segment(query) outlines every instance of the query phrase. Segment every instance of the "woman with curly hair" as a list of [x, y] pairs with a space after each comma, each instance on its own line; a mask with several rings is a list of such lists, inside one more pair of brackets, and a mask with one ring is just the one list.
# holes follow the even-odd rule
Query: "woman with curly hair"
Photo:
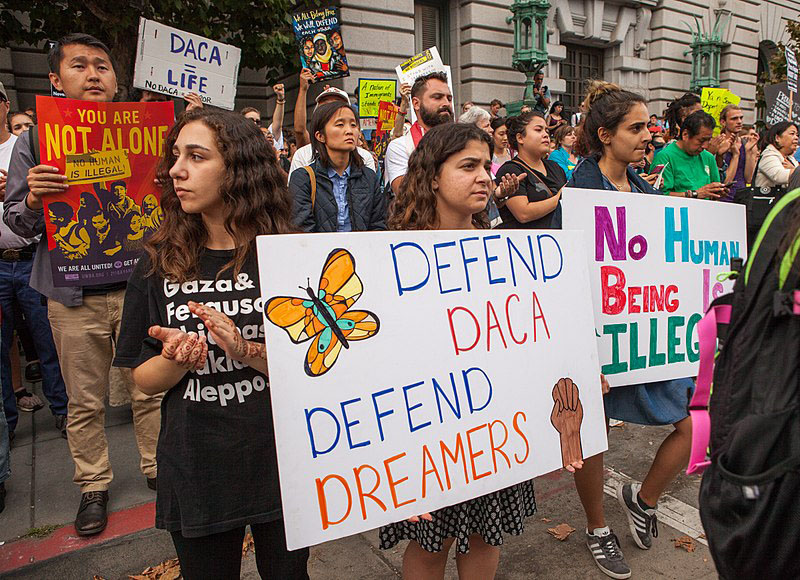
[[161, 226], [144, 245], [145, 252], [128, 282], [115, 366], [131, 368], [138, 389], [152, 395], [165, 392], [157, 454], [158, 469], [156, 527], [170, 531], [184, 578], [239, 579], [241, 563], [241, 548], [246, 526], [250, 525], [257, 550], [256, 563], [263, 578], [307, 579], [307, 549], [288, 552], [284, 534], [264, 340], [263, 319], [255, 246], [255, 236], [292, 232], [291, 200], [273, 150], [253, 123], [242, 115], [202, 108], [181, 116], [167, 137], [158, 176], [163, 185]]
[[[408, 171], [390, 211], [389, 226], [393, 230], [478, 229], [487, 228], [486, 204], [494, 187], [490, 175], [492, 141], [488, 134], [473, 125], [449, 124], [435, 127], [428, 131], [410, 157]], [[402, 540], [410, 540], [403, 557], [403, 577], [416, 580], [443, 579], [449, 551], [456, 544], [456, 562], [460, 578], [494, 578], [504, 534], [520, 535], [524, 529], [524, 520], [536, 512], [533, 481], [527, 481], [498, 491], [401, 522], [382, 527], [380, 531], [381, 548], [390, 549]], [[578, 462], [568, 469], [579, 467], [582, 463]]]

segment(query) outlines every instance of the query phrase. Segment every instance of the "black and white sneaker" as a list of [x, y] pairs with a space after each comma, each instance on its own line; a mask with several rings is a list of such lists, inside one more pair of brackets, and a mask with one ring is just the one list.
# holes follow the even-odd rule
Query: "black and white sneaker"
[[626, 513], [634, 542], [642, 549], [650, 549], [652, 545], [652, 538], [658, 537], [656, 509], [643, 509], [638, 502], [638, 495], [641, 485], [637, 483], [620, 485], [617, 489], [617, 498]]
[[627, 563], [621, 550], [616, 536], [608, 527], [595, 529], [593, 533], [586, 531], [586, 537], [587, 545], [597, 565], [603, 573], [612, 578], [624, 580], [631, 577], [631, 570]]

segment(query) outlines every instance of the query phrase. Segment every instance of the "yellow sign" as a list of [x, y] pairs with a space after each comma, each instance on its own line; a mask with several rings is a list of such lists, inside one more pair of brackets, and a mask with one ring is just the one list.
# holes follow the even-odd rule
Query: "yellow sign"
[[703, 88], [701, 98], [701, 102], [703, 110], [712, 116], [718, 124], [713, 133], [715, 137], [721, 133], [720, 121], [720, 113], [728, 104], [739, 105], [741, 98], [727, 89], [715, 88]]
[[359, 118], [377, 118], [379, 115], [379, 106], [381, 101], [386, 101], [390, 102], [394, 101], [396, 91], [397, 81], [393, 79], [392, 80], [374, 79], [359, 79]]
[[125, 179], [131, 177], [131, 169], [126, 149], [114, 150], [73, 155], [66, 155], [66, 173], [69, 185], [88, 184], [118, 179]]

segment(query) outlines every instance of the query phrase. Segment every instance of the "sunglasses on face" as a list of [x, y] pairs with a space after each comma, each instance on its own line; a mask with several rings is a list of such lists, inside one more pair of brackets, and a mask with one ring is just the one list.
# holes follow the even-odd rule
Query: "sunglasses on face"
[[260, 118], [251, 118], [251, 119], [257, 126], [261, 126], [261, 122], [262, 122]]

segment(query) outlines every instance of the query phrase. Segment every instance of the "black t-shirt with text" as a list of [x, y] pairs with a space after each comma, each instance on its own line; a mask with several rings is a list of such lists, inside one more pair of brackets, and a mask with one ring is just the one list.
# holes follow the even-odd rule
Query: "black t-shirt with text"
[[[181, 530], [184, 537], [199, 537], [222, 532], [249, 524], [269, 522], [282, 517], [272, 414], [266, 376], [228, 357], [206, 334], [210, 344], [206, 367], [197, 372], [189, 372], [165, 394], [162, 405], [161, 430], [157, 447], [158, 485], [156, 508], [156, 527], [172, 531]], [[162, 344], [148, 335], [149, 326], [157, 325], [205, 334], [203, 322], [189, 312], [187, 304], [190, 300], [209, 305], [231, 317], [246, 340], [263, 341], [263, 302], [260, 296], [256, 256], [252, 254], [237, 277], [228, 269], [217, 280], [217, 273], [232, 259], [233, 251], [205, 250], [200, 262], [200, 279], [182, 284], [172, 283], [156, 276], [145, 276], [151, 264], [146, 256], [141, 258], [128, 282], [121, 329], [114, 366], [134, 368], [161, 353]]]
[[[497, 172], [496, 179], [498, 184], [504, 175], [511, 174], [519, 176], [524, 173], [528, 175], [520, 185], [517, 194], [527, 195], [528, 202], [543, 201], [556, 194], [567, 182], [566, 173], [557, 163], [544, 158], [543, 163], [547, 173], [542, 173], [530, 168], [522, 166], [515, 160], [505, 162]], [[549, 229], [560, 226], [560, 202], [554, 211], [538, 219], [524, 223], [519, 222], [506, 206], [500, 207], [499, 211], [503, 222], [498, 228], [503, 229]], [[558, 220], [558, 223], [553, 223], [554, 219]]]

